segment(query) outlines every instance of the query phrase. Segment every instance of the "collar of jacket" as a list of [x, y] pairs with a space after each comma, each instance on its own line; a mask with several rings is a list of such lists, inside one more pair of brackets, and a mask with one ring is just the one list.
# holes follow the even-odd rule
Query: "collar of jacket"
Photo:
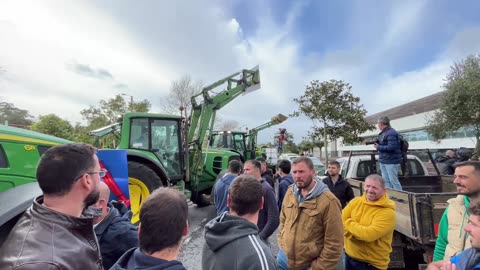
[[101, 234], [105, 231], [115, 218], [115, 217], [120, 216], [120, 214], [118, 210], [114, 207], [109, 204], [108, 206], [109, 210], [109, 211], [106, 217], [95, 227], [95, 231], [97, 234]]
[[58, 212], [48, 208], [43, 205], [43, 196], [39, 196], [34, 199], [32, 207], [31, 206], [32, 212], [32, 216], [39, 219], [49, 223], [57, 224], [64, 227], [73, 229], [78, 228], [89, 226], [93, 228], [93, 217], [77, 217]]
[[338, 180], [334, 183], [330, 175], [328, 177], [327, 175], [328, 182], [329, 180], [332, 184], [334, 186], [342, 182], [343, 180], [344, 182], [344, 180], [341, 174], [339, 174], [339, 176]]

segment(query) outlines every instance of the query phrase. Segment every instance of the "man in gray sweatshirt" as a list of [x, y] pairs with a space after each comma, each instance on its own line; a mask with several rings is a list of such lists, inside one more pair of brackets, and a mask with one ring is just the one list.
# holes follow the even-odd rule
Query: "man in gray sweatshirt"
[[260, 238], [256, 224], [259, 216], [259, 211], [263, 206], [263, 198], [261, 184], [253, 176], [247, 175], [242, 175], [237, 177], [230, 187], [227, 202], [230, 211], [226, 212], [212, 220], [205, 227], [205, 243], [202, 253], [202, 270], [219, 270], [230, 269], [255, 270], [259, 269], [268, 270], [276, 270], [277, 268], [275, 260], [270, 250]]

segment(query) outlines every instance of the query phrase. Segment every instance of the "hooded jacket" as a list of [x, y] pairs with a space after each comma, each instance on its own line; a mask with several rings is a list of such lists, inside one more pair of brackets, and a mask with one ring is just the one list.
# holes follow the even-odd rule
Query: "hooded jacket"
[[97, 240], [93, 230], [93, 218], [80, 217], [76, 217], [68, 215], [55, 211], [43, 206], [43, 195], [34, 199], [33, 204], [23, 215], [9, 234], [0, 251], [0, 269], [11, 269], [26, 270], [47, 269], [51, 270], [70, 269], [77, 269], [86, 270], [103, 269], [102, 262]]
[[230, 186], [233, 182], [237, 176], [236, 174], [226, 173], [223, 177], [218, 180], [214, 187], [214, 201], [217, 212], [217, 216], [224, 212], [229, 210], [228, 209], [227, 203], [228, 191]]
[[335, 195], [329, 191], [327, 186], [321, 181], [316, 179], [316, 183], [314, 187], [308, 195], [303, 197], [299, 189], [294, 185], [290, 186], [286, 194], [282, 207], [280, 218], [280, 227], [278, 237], [278, 241], [280, 248], [287, 255], [289, 268], [300, 269], [309, 267], [313, 270], [335, 269], [337, 264], [340, 259], [343, 248], [343, 229], [341, 217], [341, 207], [339, 202]]
[[130, 222], [130, 212], [123, 203], [112, 201], [112, 204], [109, 204], [109, 211], [107, 216], [99, 223], [95, 226], [94, 230], [98, 240], [100, 247], [104, 269], [109, 269], [126, 251], [139, 246], [138, 235], [138, 228]]
[[205, 227], [205, 242], [202, 253], [202, 270], [256, 270], [260, 269], [267, 270], [272, 270], [277, 269], [275, 260], [270, 250], [259, 237], [258, 233], [258, 229], [256, 225], [243, 218], [231, 215], [226, 212], [207, 223]]
[[176, 260], [169, 261], [153, 257], [145, 254], [138, 248], [132, 248], [123, 255], [120, 258], [109, 270], [170, 270], [186, 270], [182, 263]]
[[366, 197], [366, 192], [361, 197], [357, 197], [348, 204], [343, 211], [342, 215], [342, 219], [344, 223], [345, 237], [345, 251], [348, 256], [356, 260], [368, 263], [379, 269], [387, 269], [390, 260], [391, 246], [395, 224], [395, 203], [390, 199], [386, 193], [376, 201], [372, 202], [368, 201]]
[[469, 248], [455, 256], [450, 259], [451, 263], [455, 264], [457, 270], [475, 270], [480, 269], [480, 253], [478, 249], [473, 248]]
[[278, 197], [278, 206], [279, 210], [281, 210], [283, 201], [286, 193], [290, 185], [292, 185], [294, 182], [293, 178], [291, 174], [288, 174], [284, 176], [279, 180]]

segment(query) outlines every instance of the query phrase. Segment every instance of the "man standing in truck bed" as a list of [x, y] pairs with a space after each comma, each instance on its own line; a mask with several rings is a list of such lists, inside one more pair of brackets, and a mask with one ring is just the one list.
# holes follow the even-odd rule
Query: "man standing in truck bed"
[[449, 259], [467, 248], [472, 247], [468, 236], [463, 229], [468, 222], [469, 213], [467, 210], [469, 206], [479, 201], [480, 187], [480, 162], [476, 161], [465, 161], [454, 165], [455, 169], [454, 182], [457, 187], [457, 191], [460, 195], [447, 201], [449, 205], [445, 211], [440, 221], [439, 232], [435, 247], [433, 260], [437, 261]]

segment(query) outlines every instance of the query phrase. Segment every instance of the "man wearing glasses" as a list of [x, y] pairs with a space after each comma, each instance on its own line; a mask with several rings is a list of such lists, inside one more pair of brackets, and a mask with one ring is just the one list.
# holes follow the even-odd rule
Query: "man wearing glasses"
[[93, 228], [93, 218], [83, 216], [82, 211], [87, 207], [95, 204], [99, 197], [100, 178], [106, 175], [106, 171], [100, 168], [96, 150], [93, 146], [85, 144], [70, 144], [52, 147], [42, 157], [38, 165], [36, 176], [43, 195], [34, 199], [33, 204], [18, 221], [0, 250], [0, 269], [103, 269], [99, 246]]

